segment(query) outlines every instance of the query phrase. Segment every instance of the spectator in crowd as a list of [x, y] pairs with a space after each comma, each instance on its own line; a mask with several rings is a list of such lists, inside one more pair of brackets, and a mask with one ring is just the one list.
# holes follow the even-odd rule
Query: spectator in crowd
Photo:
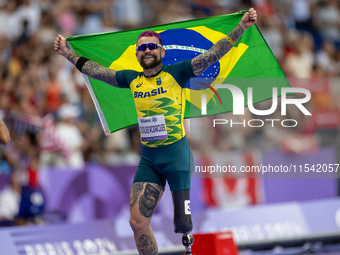
[[1, 189], [0, 196], [0, 220], [4, 221], [5, 220], [11, 220], [11, 221], [15, 220], [16, 216], [18, 216], [21, 198], [21, 191], [22, 189], [20, 179], [20, 175], [17, 173], [13, 173], [10, 177], [10, 181], [9, 183], [10, 185], [2, 190]]
[[60, 164], [63, 168], [67, 168], [80, 170], [83, 169], [85, 163], [82, 151], [82, 147], [84, 143], [84, 138], [76, 124], [76, 120], [80, 114], [80, 109], [76, 106], [66, 103], [61, 106], [58, 112], [58, 116], [60, 120], [56, 127], [56, 135], [60, 138], [61, 142], [65, 145], [69, 152], [66, 159]]
[[310, 78], [313, 69], [314, 61], [314, 54], [311, 54], [310, 49], [300, 42], [304, 39], [302, 35], [299, 31], [295, 30], [290, 32], [288, 39], [291, 45], [291, 51], [288, 55], [287, 53], [285, 62], [286, 66], [286, 70], [290, 73], [287, 74], [291, 77], [298, 78]]
[[321, 66], [329, 76], [330, 76], [336, 72], [335, 68], [336, 66], [335, 60], [336, 52], [336, 47], [333, 41], [324, 41], [321, 48], [316, 54], [316, 60], [317, 64]]
[[331, 40], [331, 41], [339, 43], [340, 41], [340, 20], [339, 1], [335, 0], [321, 0], [323, 1], [319, 1], [319, 7], [316, 12], [315, 22], [321, 34], [324, 38], [326, 40]]

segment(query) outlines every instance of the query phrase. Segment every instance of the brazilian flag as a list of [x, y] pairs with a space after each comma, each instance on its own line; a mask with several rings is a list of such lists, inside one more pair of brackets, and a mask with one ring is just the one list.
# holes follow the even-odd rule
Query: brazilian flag
[[[76, 36], [67, 38], [70, 48], [75, 51], [78, 55], [86, 57], [106, 67], [116, 70], [130, 69], [138, 71], [143, 71], [135, 56], [136, 48], [136, 41], [139, 34], [146, 30], [152, 30], [158, 32], [161, 36], [166, 53], [162, 61], [163, 65], [173, 64], [182, 60], [191, 59], [208, 50], [218, 41], [235, 28], [242, 18], [245, 11], [236, 13], [161, 25], [157, 26], [117, 32]], [[201, 94], [207, 92], [207, 114], [212, 115], [232, 111], [232, 96], [229, 90], [223, 89], [213, 89], [214, 85], [213, 80], [220, 80], [224, 83], [232, 81], [238, 86], [246, 96], [248, 84], [250, 83], [257, 88], [253, 90], [253, 103], [259, 102], [272, 98], [272, 89], [275, 85], [280, 92], [280, 87], [285, 87], [289, 85], [279, 65], [258, 29], [256, 25], [247, 29], [235, 46], [220, 61], [213, 64], [199, 77], [207, 80], [202, 89], [194, 89], [192, 85], [188, 84], [193, 89], [186, 89], [186, 106], [185, 118], [202, 116], [200, 102]], [[84, 76], [86, 83], [95, 105], [106, 135], [121, 129], [138, 124], [136, 111], [132, 94], [129, 89], [116, 88], [97, 80]], [[281, 82], [267, 82], [274, 77]], [[256, 77], [258, 82], [254, 81]]]

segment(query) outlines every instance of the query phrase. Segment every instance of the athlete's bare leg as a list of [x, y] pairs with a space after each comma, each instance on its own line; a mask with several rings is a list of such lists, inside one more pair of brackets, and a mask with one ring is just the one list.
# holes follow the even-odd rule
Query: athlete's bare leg
[[130, 225], [133, 231], [136, 244], [139, 254], [144, 255], [158, 255], [158, 247], [152, 230], [150, 226], [151, 217], [164, 192], [164, 187], [153, 183], [141, 182], [137, 182], [132, 185], [130, 196]]

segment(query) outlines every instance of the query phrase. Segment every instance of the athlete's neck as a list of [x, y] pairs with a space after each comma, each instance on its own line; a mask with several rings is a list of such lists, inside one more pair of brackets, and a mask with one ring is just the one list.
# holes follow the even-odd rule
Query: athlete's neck
[[149, 69], [144, 69], [144, 75], [147, 77], [149, 77], [156, 74], [162, 69], [163, 65], [161, 62], [159, 65], [153, 68]]

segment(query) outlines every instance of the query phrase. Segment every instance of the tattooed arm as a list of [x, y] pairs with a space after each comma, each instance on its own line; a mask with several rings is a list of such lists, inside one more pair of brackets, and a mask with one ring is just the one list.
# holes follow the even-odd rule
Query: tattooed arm
[[[212, 46], [209, 50], [202, 54], [192, 59], [191, 64], [194, 74], [197, 76], [201, 74], [212, 64], [220, 60], [224, 55], [230, 51], [234, 44], [228, 41], [226, 37], [224, 37]], [[232, 41], [237, 42], [240, 38], [246, 29], [256, 23], [257, 17], [257, 13], [252, 7], [249, 12], [245, 13], [241, 21], [228, 35]]]
[[[116, 71], [112, 70], [113, 69], [106, 68], [93, 61], [89, 60], [83, 65], [82, 69], [82, 73], [90, 77], [95, 79], [100, 80], [109, 84], [116, 87], [119, 87], [116, 78]], [[59, 54], [63, 56], [67, 59], [73, 64], [76, 65], [77, 61], [81, 57], [69, 49], [66, 44], [66, 40], [63, 36], [59, 35], [58, 36], [55, 41], [54, 46], [55, 51]]]
[[9, 131], [7, 127], [3, 121], [4, 120], [0, 119], [0, 144], [5, 144], [5, 145], [9, 143], [10, 141], [10, 136]]

